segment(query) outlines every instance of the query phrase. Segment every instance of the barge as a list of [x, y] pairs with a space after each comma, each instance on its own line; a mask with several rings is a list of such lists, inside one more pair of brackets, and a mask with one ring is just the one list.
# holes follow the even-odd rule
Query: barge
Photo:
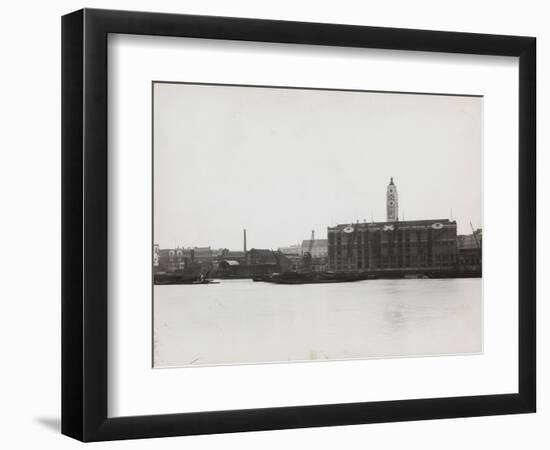
[[275, 274], [253, 278], [254, 281], [260, 281], [278, 284], [288, 284], [292, 285], [301, 284], [338, 283], [361, 281], [368, 279], [367, 274], [355, 273], [316, 272], [306, 272], [302, 273], [298, 272], [284, 272], [286, 273]]

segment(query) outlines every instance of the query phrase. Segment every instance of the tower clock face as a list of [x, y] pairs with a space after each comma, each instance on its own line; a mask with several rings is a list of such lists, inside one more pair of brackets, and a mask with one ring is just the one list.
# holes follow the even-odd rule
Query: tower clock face
[[393, 206], [394, 204], [393, 200], [392, 202], [391, 200], [389, 203], [390, 206]]

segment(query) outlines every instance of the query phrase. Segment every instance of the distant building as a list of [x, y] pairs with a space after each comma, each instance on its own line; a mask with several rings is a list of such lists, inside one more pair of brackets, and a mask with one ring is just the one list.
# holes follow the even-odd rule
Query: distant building
[[[282, 254], [288, 262], [288, 265], [284, 265], [283, 268], [284, 268], [288, 271], [297, 271], [302, 268], [303, 264], [303, 258], [301, 254]], [[301, 250], [301, 245], [300, 248]]]
[[233, 259], [228, 258], [220, 259], [218, 265], [218, 270], [215, 275], [224, 278], [245, 278], [287, 271], [292, 267], [292, 260], [278, 251], [275, 252], [269, 249], [253, 249], [247, 250], [245, 258]]
[[[322, 258], [328, 255], [328, 239], [314, 239], [312, 247], [310, 253], [313, 258]], [[309, 247], [311, 243], [311, 240], [303, 240], [301, 246], [302, 254], [309, 251]]]
[[212, 257], [214, 258], [218, 258], [222, 256], [225, 249], [220, 248], [218, 249], [212, 249]]
[[275, 254], [272, 250], [268, 249], [257, 249], [253, 248], [247, 252], [247, 261], [248, 265], [253, 266], [259, 265], [270, 264], [277, 265], [277, 259]]
[[154, 267], [158, 267], [160, 262], [160, 257], [159, 250], [160, 252], [159, 246], [158, 244], [154, 244], [153, 253], [153, 265]]
[[474, 233], [467, 235], [458, 235], [457, 238], [458, 246], [459, 250], [464, 249], [476, 249], [481, 248], [482, 236], [482, 229], [477, 229]]
[[478, 253], [480, 264], [481, 240], [481, 233], [477, 245], [474, 237], [463, 237], [460, 245], [457, 236], [457, 222], [446, 219], [437, 219], [400, 221], [398, 214], [398, 197], [397, 188], [392, 177], [387, 187], [386, 198], [386, 222], [359, 223], [343, 224], [328, 228], [328, 271], [345, 271], [386, 272], [403, 275], [407, 272], [433, 274], [433, 272], [446, 273], [461, 271], [466, 272], [471, 269], [460, 268], [460, 263], [476, 261], [466, 259], [473, 256], [465, 251], [466, 247]]
[[199, 265], [206, 269], [212, 266], [215, 253], [210, 247], [202, 247], [188, 248], [178, 247], [170, 249], [161, 249], [155, 244], [153, 256], [153, 264], [155, 271], [162, 272], [168, 272], [181, 271], [190, 267]]
[[328, 270], [335, 271], [373, 271], [402, 269], [415, 269], [430, 270], [450, 268], [457, 264], [457, 245], [456, 222], [445, 219], [425, 220], [368, 223], [344, 224], [328, 228]]
[[213, 252], [211, 248], [209, 247], [195, 247], [191, 249], [185, 249], [190, 251], [190, 255], [192, 255], [194, 261], [199, 263], [206, 262], [211, 262], [213, 258]]
[[302, 245], [298, 244], [295, 244], [297, 245], [293, 245], [284, 247], [280, 247], [279, 246], [278, 251], [285, 255], [296, 256], [300, 256], [302, 253]]
[[458, 262], [461, 268], [466, 271], [481, 271], [482, 261], [482, 230], [478, 229], [473, 233], [469, 235], [460, 235], [457, 237], [458, 251]]
[[243, 251], [234, 251], [227, 249], [223, 249], [220, 256], [222, 258], [229, 259], [244, 260], [246, 255], [247, 254]]
[[[178, 247], [174, 249], [158, 249], [158, 264], [156, 265], [154, 264], [155, 269], [160, 272], [172, 272], [176, 271], [183, 270], [185, 264], [184, 249]], [[155, 256], [154, 261], [155, 263]]]
[[239, 261], [233, 260], [221, 260], [219, 263], [219, 269], [223, 271], [228, 271], [232, 268], [239, 267], [240, 265]]

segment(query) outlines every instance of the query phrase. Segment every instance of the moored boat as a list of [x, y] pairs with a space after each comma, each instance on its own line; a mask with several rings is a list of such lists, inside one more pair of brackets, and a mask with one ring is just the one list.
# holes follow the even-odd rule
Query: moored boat
[[278, 284], [307, 284], [330, 283], [335, 283], [350, 282], [366, 280], [367, 278], [365, 274], [355, 273], [316, 272], [287, 272], [278, 274], [274, 274], [261, 280], [254, 280], [257, 281], [263, 281]]
[[154, 273], [154, 285], [180, 285], [213, 284], [217, 284], [220, 282], [209, 278], [207, 278], [208, 272], [206, 275], [202, 274], [186, 274], [182, 272], [174, 272], [168, 273], [164, 272]]

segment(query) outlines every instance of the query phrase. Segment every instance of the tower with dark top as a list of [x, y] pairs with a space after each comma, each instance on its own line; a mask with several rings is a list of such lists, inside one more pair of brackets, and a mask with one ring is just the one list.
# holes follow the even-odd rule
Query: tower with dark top
[[393, 222], [398, 221], [398, 198], [397, 189], [393, 181], [393, 177], [392, 176], [390, 182], [387, 188], [387, 222]]

